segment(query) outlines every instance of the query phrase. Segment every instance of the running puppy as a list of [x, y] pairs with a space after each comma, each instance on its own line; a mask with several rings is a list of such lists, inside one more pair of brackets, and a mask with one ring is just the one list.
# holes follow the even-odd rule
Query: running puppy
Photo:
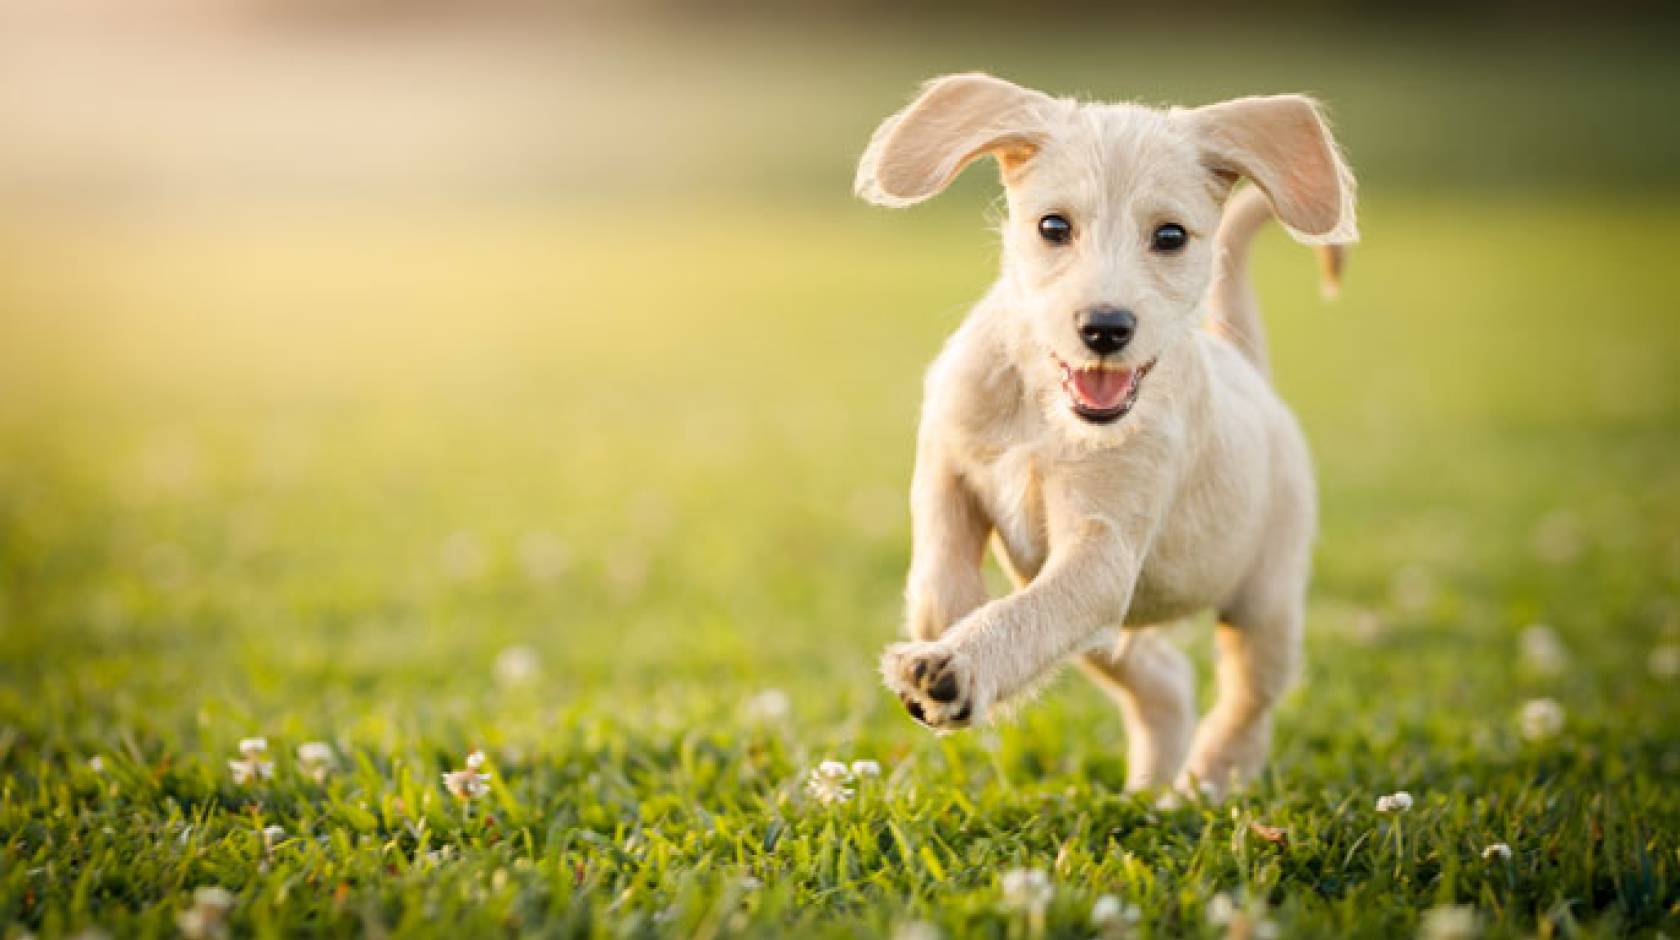
[[[881, 673], [915, 719], [939, 732], [962, 729], [1037, 685], [1070, 657], [1117, 700], [1127, 728], [1130, 789], [1175, 786], [1219, 796], [1257, 774], [1269, 749], [1272, 710], [1297, 670], [1317, 502], [1309, 455], [1296, 421], [1270, 384], [1263, 332], [1246, 267], [1250, 238], [1274, 214], [1298, 241], [1321, 246], [1327, 290], [1335, 289], [1341, 246], [1356, 241], [1355, 183], [1314, 101], [1294, 95], [1240, 99], [1199, 108], [1158, 110], [1131, 104], [1090, 104], [1050, 97], [982, 73], [939, 77], [876, 131], [857, 169], [856, 194], [878, 205], [903, 208], [938, 194], [969, 163], [987, 154], [997, 159], [1007, 195], [1001, 276], [947, 343], [927, 375], [912, 494], [914, 541], [907, 591], [909, 641], [887, 647]], [[1191, 665], [1154, 627], [1211, 607], [1219, 614], [1218, 702], [1197, 727]], [[1003, 598], [988, 598], [980, 569], [989, 537], [1018, 588]], [[1239, 177], [1254, 184], [1230, 195]]]

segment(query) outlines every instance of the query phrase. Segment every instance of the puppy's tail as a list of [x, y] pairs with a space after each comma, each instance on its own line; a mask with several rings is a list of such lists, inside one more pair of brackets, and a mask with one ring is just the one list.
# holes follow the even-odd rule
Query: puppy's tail
[[[1257, 298], [1249, 273], [1250, 247], [1254, 237], [1273, 215], [1269, 202], [1257, 187], [1250, 185], [1238, 190], [1228, 201], [1215, 237], [1217, 256], [1215, 275], [1209, 294], [1209, 304], [1214, 316], [1208, 327], [1231, 342], [1264, 374], [1270, 376], [1267, 346]], [[1347, 247], [1340, 245], [1318, 245], [1314, 249], [1318, 256], [1322, 294], [1327, 300], [1338, 296]]]

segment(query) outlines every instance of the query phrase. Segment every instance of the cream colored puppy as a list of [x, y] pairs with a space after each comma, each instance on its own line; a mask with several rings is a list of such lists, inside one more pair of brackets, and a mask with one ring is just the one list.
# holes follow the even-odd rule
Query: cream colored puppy
[[[877, 130], [860, 163], [855, 191], [871, 203], [902, 208], [933, 196], [979, 156], [996, 157], [1007, 192], [1001, 276], [945, 346], [928, 373], [912, 491], [913, 557], [907, 586], [909, 641], [887, 648], [882, 674], [915, 719], [938, 731], [960, 730], [1031, 689], [1071, 657], [1117, 700], [1127, 727], [1131, 789], [1170, 784], [1220, 794], [1259, 771], [1269, 748], [1272, 709], [1297, 671], [1316, 497], [1308, 453], [1298, 425], [1269, 382], [1262, 331], [1246, 270], [1247, 242], [1273, 212], [1300, 241], [1327, 246], [1356, 241], [1354, 182], [1313, 100], [1297, 96], [1246, 98], [1189, 110], [1057, 99], [981, 73], [938, 78]], [[1209, 608], [1218, 612], [1219, 700], [1198, 728], [1190, 663], [1154, 627]], [[989, 537], [1018, 588], [1006, 597], [989, 598], [980, 568]], [[1325, 247], [1327, 288], [1334, 284], [1336, 254]], [[1239, 177], [1255, 184], [1227, 199]]]

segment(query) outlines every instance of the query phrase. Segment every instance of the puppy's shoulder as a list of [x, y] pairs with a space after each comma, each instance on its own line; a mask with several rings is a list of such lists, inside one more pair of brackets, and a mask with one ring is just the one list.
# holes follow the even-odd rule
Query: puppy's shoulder
[[948, 339], [928, 369], [924, 381], [924, 417], [938, 416], [942, 420], [967, 424], [979, 419], [1006, 417], [1018, 407], [1023, 395], [1023, 385], [1007, 354], [1006, 339], [999, 330], [992, 314], [983, 300]]
[[1287, 407], [1272, 384], [1236, 347], [1223, 337], [1204, 332], [1197, 335], [1197, 343], [1203, 358], [1210, 391], [1210, 406], [1219, 411], [1234, 412], [1250, 420], [1271, 420], [1287, 415]]

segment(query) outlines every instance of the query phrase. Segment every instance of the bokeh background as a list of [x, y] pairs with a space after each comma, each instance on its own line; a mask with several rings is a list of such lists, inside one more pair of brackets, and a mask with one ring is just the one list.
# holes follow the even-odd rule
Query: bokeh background
[[[908, 540], [905, 500], [921, 371], [995, 270], [996, 178], [980, 165], [940, 200], [906, 213], [870, 209], [849, 197], [852, 168], [872, 128], [932, 74], [980, 68], [1054, 93], [1184, 104], [1283, 90], [1321, 96], [1361, 180], [1363, 233], [1339, 304], [1318, 302], [1310, 257], [1272, 232], [1257, 264], [1279, 382], [1316, 447], [1324, 501], [1308, 682], [1282, 718], [1285, 773], [1348, 772], [1365, 785], [1430, 775], [1438, 742], [1513, 761], [1512, 711], [1530, 694], [1561, 699], [1576, 730], [1635, 776], [1675, 772], [1680, 593], [1680, 341], [1674, 260], [1680, 249], [1680, 65], [1671, 22], [1640, 6], [1302, 4], [1126, 10], [1108, 4], [813, 5], [256, 2], [13, 2], [0, 5], [0, 765], [20, 785], [41, 766], [107, 752], [144, 767], [203, 765], [169, 779], [186, 794], [216, 792], [219, 760], [243, 734], [331, 739], [349, 753], [435, 755], [494, 745], [508, 763], [572, 745], [603, 763], [638, 753], [584, 745], [615, 728], [646, 744], [726, 725], [763, 689], [786, 690], [801, 724], [788, 763], [867, 736], [888, 756], [931, 750], [871, 678], [877, 648], [896, 635]], [[1021, 775], [1121, 781], [1118, 721], [1083, 684], [1061, 683], [1003, 739]], [[1522, 668], [1515, 636], [1536, 621], [1551, 625], [1575, 656], [1563, 674]], [[1666, 882], [1629, 917], [1659, 918]], [[11, 914], [39, 923], [15, 879]]]

